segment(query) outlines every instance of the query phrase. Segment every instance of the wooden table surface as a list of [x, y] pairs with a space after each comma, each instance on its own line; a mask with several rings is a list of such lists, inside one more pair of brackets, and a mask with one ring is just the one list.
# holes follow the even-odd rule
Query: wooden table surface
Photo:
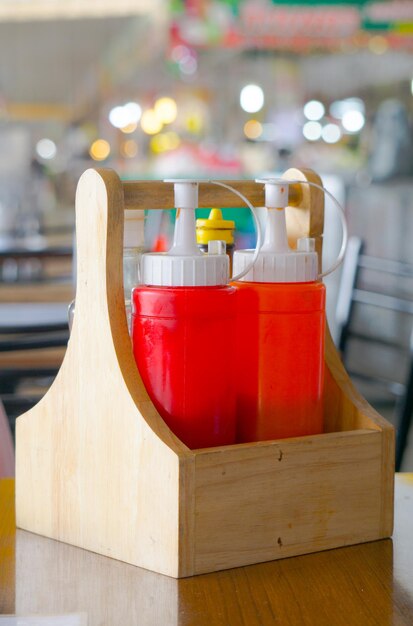
[[58, 302], [68, 305], [74, 297], [74, 288], [72, 282], [57, 282], [53, 283], [24, 284], [2, 283], [0, 286], [0, 301], [3, 303], [16, 303], [39, 302], [39, 303]]
[[102, 626], [167, 626], [171, 625], [246, 626], [266, 625], [297, 626], [359, 626], [413, 625], [413, 474], [396, 475], [395, 531], [393, 539], [381, 541], [185, 579], [178, 581], [14, 528], [14, 480], [0, 480], [0, 614], [68, 616], [48, 619], [47, 624]]
[[[2, 300], [2, 290], [0, 286], [0, 334], [3, 340], [11, 339], [8, 335], [1, 334], [11, 327], [22, 328], [28, 325], [37, 326], [39, 331], [43, 330], [41, 325], [56, 324], [68, 324], [68, 303], [44, 302], [7, 303]], [[0, 370], [11, 368], [54, 368], [59, 369], [66, 351], [66, 346], [30, 350], [26, 349], [0, 352]]]

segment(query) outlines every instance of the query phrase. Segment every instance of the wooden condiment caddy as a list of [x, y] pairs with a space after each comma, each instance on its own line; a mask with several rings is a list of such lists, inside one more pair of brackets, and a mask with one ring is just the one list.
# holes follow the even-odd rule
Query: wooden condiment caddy
[[[393, 533], [394, 429], [357, 393], [344, 369], [328, 332], [326, 342], [325, 433], [320, 435], [191, 451], [173, 435], [152, 405], [136, 368], [126, 322], [122, 278], [123, 221], [125, 208], [159, 209], [173, 207], [173, 186], [158, 182], [121, 182], [114, 171], [90, 169], [80, 178], [76, 198], [76, 219], [78, 259], [76, 309], [73, 328], [63, 364], [50, 390], [34, 408], [17, 419], [16, 428], [16, 514], [18, 527], [173, 577], [182, 577], [385, 538]], [[287, 221], [291, 241], [302, 235], [315, 237], [321, 254], [324, 206], [323, 193], [307, 185], [291, 185]], [[202, 183], [199, 194], [200, 206], [232, 206], [238, 202], [228, 190]], [[264, 204], [263, 190], [253, 182], [230, 182], [257, 207]], [[290, 169], [285, 178], [320, 182], [319, 177], [311, 171]]]

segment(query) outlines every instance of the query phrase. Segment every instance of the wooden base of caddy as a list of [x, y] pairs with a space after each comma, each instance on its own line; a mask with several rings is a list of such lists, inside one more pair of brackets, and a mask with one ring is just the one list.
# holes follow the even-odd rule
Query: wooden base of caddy
[[[125, 317], [122, 280], [123, 209], [173, 207], [173, 186], [162, 183], [122, 183], [112, 170], [89, 170], [80, 178], [76, 200], [78, 278], [74, 324], [64, 362], [51, 388], [37, 406], [17, 419], [16, 502], [17, 525], [21, 528], [174, 577], [182, 577], [389, 537], [392, 533], [393, 517], [394, 429], [358, 395], [345, 372], [329, 335], [326, 348], [325, 435], [191, 451], [170, 432], [149, 399], [134, 362]], [[292, 242], [298, 236], [315, 236], [321, 253], [323, 222], [322, 193], [304, 184], [291, 186], [288, 226]], [[226, 190], [206, 184], [200, 186], [200, 206], [232, 206], [238, 202]], [[247, 195], [255, 206], [264, 205], [263, 190], [252, 182], [231, 183]], [[320, 181], [312, 171], [287, 170], [286, 178]]]

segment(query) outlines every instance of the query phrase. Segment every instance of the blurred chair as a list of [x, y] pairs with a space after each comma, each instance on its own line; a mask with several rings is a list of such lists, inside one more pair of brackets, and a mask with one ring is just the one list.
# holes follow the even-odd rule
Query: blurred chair
[[[413, 408], [413, 317], [413, 301], [405, 296], [413, 294], [408, 282], [413, 280], [413, 265], [401, 262], [364, 255], [364, 243], [359, 237], [350, 237], [346, 254], [337, 301], [336, 314], [338, 345], [350, 376], [361, 383], [383, 390], [395, 399], [395, 421], [397, 430], [396, 449], [396, 471], [400, 470], [411, 424]], [[390, 336], [386, 332], [385, 316], [380, 314], [383, 311], [391, 312], [393, 329], [396, 335]], [[364, 325], [357, 316], [357, 310], [366, 306], [375, 311], [375, 315], [364, 313]], [[353, 369], [354, 354], [351, 356], [351, 345], [354, 341], [359, 347], [355, 359], [358, 369]], [[407, 340], [399, 341], [404, 327], [407, 331], [409, 336]], [[378, 371], [382, 365], [387, 365], [387, 371], [383, 374]], [[407, 289], [400, 288], [404, 280], [407, 284]], [[369, 351], [373, 355], [368, 362]], [[365, 280], [369, 275], [371, 283]], [[395, 378], [399, 372], [400, 381]]]
[[12, 438], [6, 414], [2, 403], [0, 399], [0, 478], [9, 477], [14, 477], [14, 454]]
[[72, 228], [59, 228], [43, 233], [33, 240], [36, 246], [30, 245], [26, 237], [20, 238], [14, 233], [10, 233], [8, 245], [0, 250], [0, 397], [4, 405], [13, 435], [15, 417], [31, 408], [46, 392], [61, 365], [69, 336], [67, 307], [73, 296], [72, 266], [73, 242]]
[[[63, 359], [65, 349], [69, 338], [68, 323], [60, 321], [54, 323], [28, 322], [24, 324], [20, 322], [14, 326], [9, 323], [0, 325], [0, 397], [3, 403], [13, 431], [14, 418], [29, 409], [40, 400], [56, 375]], [[26, 308], [30, 313], [30, 303]]]

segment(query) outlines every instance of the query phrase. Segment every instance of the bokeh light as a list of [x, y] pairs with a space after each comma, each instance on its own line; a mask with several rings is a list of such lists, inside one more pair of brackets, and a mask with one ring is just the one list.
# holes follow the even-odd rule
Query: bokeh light
[[248, 120], [244, 126], [244, 133], [247, 138], [251, 140], [256, 139], [262, 135], [263, 129], [262, 125], [259, 121], [255, 120]]
[[355, 98], [353, 97], [335, 101], [330, 105], [330, 114], [335, 118], [341, 120], [346, 112], [351, 111], [359, 111], [364, 114], [365, 110], [365, 103], [359, 98]]
[[56, 156], [57, 150], [56, 144], [52, 140], [47, 138], [43, 138], [37, 142], [36, 147], [36, 151], [39, 157], [43, 159], [48, 160], [52, 159]]
[[322, 127], [320, 123], [315, 121], [310, 121], [305, 123], [303, 127], [303, 134], [305, 138], [309, 141], [316, 141], [320, 139], [322, 134]]
[[124, 105], [115, 107], [110, 110], [109, 115], [109, 120], [112, 125], [116, 128], [122, 129], [132, 124], [137, 124], [140, 120], [142, 111], [140, 105], [134, 102], [129, 102]]
[[130, 134], [134, 132], [137, 128], [137, 122], [132, 122], [121, 128], [121, 131], [126, 134]]
[[321, 119], [325, 113], [325, 108], [323, 104], [319, 101], [315, 100], [311, 100], [305, 104], [303, 109], [304, 115], [308, 120], [313, 121], [317, 121]]
[[321, 135], [323, 140], [327, 143], [332, 144], [336, 143], [340, 140], [342, 135], [340, 127], [336, 124], [331, 123], [326, 125], [322, 128], [322, 131]]
[[156, 154], [173, 150], [179, 147], [181, 142], [180, 138], [176, 132], [170, 131], [171, 132], [157, 134], [151, 139], [150, 143], [150, 147], [152, 151]]
[[177, 105], [174, 99], [167, 97], [163, 97], [158, 99], [155, 103], [154, 108], [155, 113], [159, 120], [164, 124], [170, 124], [174, 122], [177, 116]]
[[89, 153], [92, 158], [97, 161], [101, 161], [106, 159], [109, 155], [111, 150], [110, 145], [107, 140], [101, 139], [96, 139], [92, 144], [90, 148]]
[[246, 112], [250, 113], [254, 113], [260, 111], [264, 104], [264, 93], [261, 87], [254, 84], [251, 84], [244, 86], [240, 93], [240, 105], [242, 109]]
[[131, 139], [126, 141], [121, 144], [121, 155], [127, 158], [132, 158], [136, 156], [138, 152], [138, 147], [137, 142]]
[[354, 110], [350, 110], [343, 115], [342, 122], [343, 127], [347, 132], [352, 133], [356, 133], [360, 131], [363, 127], [365, 123], [365, 117], [361, 111]]
[[388, 42], [386, 38], [380, 35], [376, 35], [371, 37], [369, 41], [368, 46], [369, 50], [373, 53], [379, 55], [386, 53], [389, 48]]
[[141, 119], [141, 128], [145, 133], [150, 135], [154, 135], [160, 132], [163, 126], [163, 124], [156, 114], [154, 109], [149, 109], [143, 112]]

